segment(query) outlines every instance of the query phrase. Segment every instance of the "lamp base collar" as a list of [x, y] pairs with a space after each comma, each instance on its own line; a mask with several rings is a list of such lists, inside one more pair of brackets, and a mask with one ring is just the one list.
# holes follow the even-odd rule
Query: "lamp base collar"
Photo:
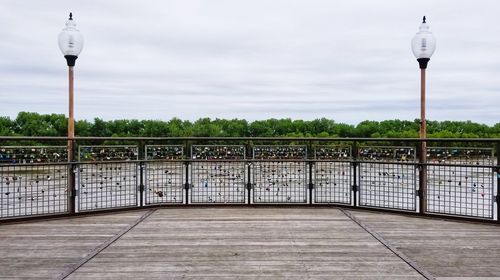
[[67, 58], [66, 59], [68, 67], [69, 66], [75, 66], [75, 62], [78, 57], [73, 55], [67, 55], [63, 57]]
[[420, 69], [426, 69], [427, 67], [428, 61], [429, 63], [430, 58], [420, 58], [416, 60], [419, 62]]

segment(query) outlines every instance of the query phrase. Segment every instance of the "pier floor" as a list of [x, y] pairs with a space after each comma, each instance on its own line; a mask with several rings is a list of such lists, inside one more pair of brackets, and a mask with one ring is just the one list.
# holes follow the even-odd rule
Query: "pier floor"
[[0, 225], [0, 278], [50, 279], [297, 279], [471, 279], [478, 276], [487, 279], [500, 279], [500, 226], [484, 224], [405, 216], [401, 215], [329, 208], [163, 208]]

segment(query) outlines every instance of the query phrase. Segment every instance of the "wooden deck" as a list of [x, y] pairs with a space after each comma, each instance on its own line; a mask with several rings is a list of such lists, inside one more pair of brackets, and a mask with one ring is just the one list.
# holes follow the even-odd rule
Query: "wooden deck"
[[0, 225], [0, 278], [89, 279], [260, 279], [422, 279], [428, 278], [467, 279], [462, 277], [500, 277], [500, 226], [417, 218], [391, 214], [323, 208], [174, 208], [170, 209], [145, 210], [43, 221]]

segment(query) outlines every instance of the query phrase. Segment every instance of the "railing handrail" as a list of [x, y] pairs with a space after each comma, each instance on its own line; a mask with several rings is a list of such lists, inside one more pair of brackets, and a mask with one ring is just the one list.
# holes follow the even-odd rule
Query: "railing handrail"
[[195, 163], [204, 162], [208, 163], [227, 162], [260, 163], [259, 162], [265, 163], [267, 162], [271, 163], [273, 162], [294, 163], [313, 163], [328, 162], [368, 164], [395, 165], [431, 166], [463, 167], [480, 168], [487, 168], [500, 169], [500, 163], [488, 165], [482, 164], [467, 164], [445, 163], [435, 163], [431, 162], [421, 163], [417, 161], [378, 161], [358, 159], [195, 159], [185, 158], [183, 159], [144, 159], [122, 160], [85, 161], [61, 162], [20, 163], [0, 163], [0, 167], [16, 166], [20, 167], [25, 166], [37, 166], [70, 165], [95, 164], [113, 164], [136, 163], [163, 163], [168, 162], [172, 163], [176, 162], [181, 163]]
[[369, 142], [384, 141], [423, 142], [421, 141], [436, 142], [500, 142], [500, 138], [383, 138], [349, 137], [96, 137], [80, 136], [72, 138], [61, 136], [0, 136], [0, 140], [72, 140], [110, 140], [133, 141], [205, 141], [210, 140], [215, 141], [219, 140], [224, 141], [304, 141], [309, 142], [313, 141], [324, 142], [341, 142], [356, 141], [360, 142], [365, 141]]

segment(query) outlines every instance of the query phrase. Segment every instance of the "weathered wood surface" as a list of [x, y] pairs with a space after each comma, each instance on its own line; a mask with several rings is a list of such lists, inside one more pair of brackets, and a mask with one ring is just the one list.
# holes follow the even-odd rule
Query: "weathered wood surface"
[[349, 211], [357, 218], [381, 235], [386, 240], [436, 277], [451, 277], [447, 279], [462, 279], [459, 277], [496, 277], [500, 280], [500, 226], [435, 219], [425, 219], [416, 217], [360, 211]]
[[83, 258], [92, 250], [109, 239], [135, 221], [145, 212], [141, 210], [114, 214], [102, 215], [24, 223], [0, 225], [0, 278], [9, 279], [18, 278], [31, 279], [35, 278], [44, 279], [53, 279], [60, 273]]
[[[421, 275], [338, 209], [325, 208], [176, 208], [172, 209], [159, 209], [70, 275], [69, 279], [266, 279], [422, 279]], [[500, 277], [500, 227], [496, 226], [411, 217], [389, 214], [348, 210], [358, 219], [420, 266], [438, 278], [451, 279], [463, 277]], [[146, 211], [133, 211], [112, 214], [5, 225], [0, 225], [0, 278], [52, 279], [73, 266], [95, 249], [124, 229], [135, 223]]]
[[131, 278], [152, 279], [185, 278], [234, 279], [277, 278], [306, 279], [311, 278], [334, 279], [423, 279], [420, 275], [337, 209], [278, 209], [274, 208], [260, 209], [251, 208], [227, 209], [207, 208], [203, 209], [169, 209], [159, 210], [126, 234], [120, 239], [72, 274], [68, 279], [108, 279]]

